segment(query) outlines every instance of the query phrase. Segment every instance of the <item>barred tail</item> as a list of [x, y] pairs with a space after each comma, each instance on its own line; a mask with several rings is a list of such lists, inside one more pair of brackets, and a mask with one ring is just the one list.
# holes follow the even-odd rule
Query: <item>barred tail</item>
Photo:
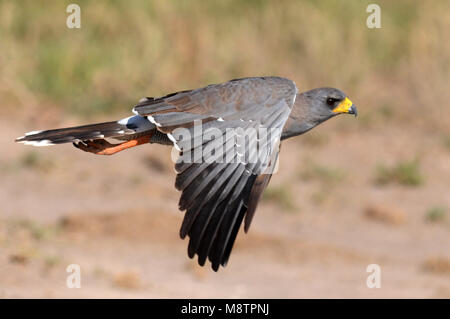
[[118, 121], [106, 122], [81, 126], [41, 131], [33, 131], [25, 134], [25, 136], [17, 138], [15, 141], [19, 143], [24, 143], [25, 145], [44, 146], [88, 140], [102, 139], [107, 138], [114, 138], [134, 135], [156, 128], [146, 117], [137, 116], [133, 116]]

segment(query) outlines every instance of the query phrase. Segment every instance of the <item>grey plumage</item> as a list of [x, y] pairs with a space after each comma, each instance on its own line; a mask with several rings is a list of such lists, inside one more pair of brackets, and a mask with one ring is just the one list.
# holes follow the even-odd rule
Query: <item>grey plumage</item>
[[[278, 154], [281, 140], [302, 134], [326, 120], [342, 112], [356, 114], [356, 108], [347, 103], [344, 111], [335, 112], [347, 96], [342, 91], [331, 88], [316, 89], [299, 94], [293, 81], [279, 77], [257, 77], [238, 79], [193, 90], [181, 91], [157, 98], [148, 97], [140, 100], [132, 111], [137, 115], [120, 121], [96, 124], [78, 127], [30, 133], [16, 141], [39, 145], [107, 138], [111, 137], [124, 140], [147, 134], [151, 143], [169, 144], [173, 142], [180, 150], [180, 159], [175, 165], [176, 175], [175, 186], [181, 193], [179, 207], [185, 214], [180, 231], [181, 238], [189, 237], [188, 252], [189, 257], [198, 256], [198, 263], [203, 266], [208, 258], [214, 270], [227, 264], [237, 234], [245, 218], [244, 231], [248, 231], [261, 196], [270, 180]], [[201, 162], [192, 161], [192, 154], [201, 149], [221, 150], [204, 156]], [[205, 140], [203, 132], [215, 129], [223, 138]], [[177, 134], [181, 128], [190, 134], [188, 140]], [[257, 146], [262, 149], [254, 161], [250, 161]], [[195, 129], [197, 121], [201, 121], [202, 132]], [[251, 134], [245, 138], [246, 130], [252, 130]], [[231, 134], [227, 134], [229, 129], [235, 129]], [[218, 161], [224, 158], [232, 161]], [[240, 151], [244, 143], [244, 152]]]
[[48, 142], [46, 144], [50, 145], [68, 143], [79, 141], [94, 140], [98, 139], [113, 138], [121, 140], [132, 139], [141, 134], [155, 129], [155, 125], [151, 124], [145, 117], [135, 116], [118, 121], [107, 122], [80, 126], [67, 128], [31, 132], [22, 137], [16, 139], [16, 142], [39, 146], [39, 143], [44, 146], [43, 140]]

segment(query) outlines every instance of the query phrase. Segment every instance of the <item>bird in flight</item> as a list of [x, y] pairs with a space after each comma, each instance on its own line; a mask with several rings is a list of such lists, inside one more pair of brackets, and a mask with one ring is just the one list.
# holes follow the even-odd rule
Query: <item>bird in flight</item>
[[238, 79], [197, 89], [177, 92], [156, 98], [147, 97], [140, 100], [133, 110], [134, 115], [121, 120], [75, 127], [29, 132], [15, 141], [27, 145], [42, 146], [71, 143], [80, 150], [99, 155], [111, 155], [138, 145], [153, 143], [175, 146], [181, 155], [175, 163], [176, 177], [175, 187], [182, 192], [178, 208], [185, 213], [180, 232], [181, 238], [189, 237], [188, 252], [189, 257], [198, 256], [198, 262], [202, 267], [208, 258], [214, 271], [227, 264], [234, 242], [243, 221], [244, 231], [248, 231], [258, 203], [273, 173], [281, 142], [285, 139], [305, 133], [319, 124], [339, 114], [357, 114], [356, 108], [343, 92], [334, 88], [317, 88], [300, 94], [294, 81], [280, 77], [252, 77]]

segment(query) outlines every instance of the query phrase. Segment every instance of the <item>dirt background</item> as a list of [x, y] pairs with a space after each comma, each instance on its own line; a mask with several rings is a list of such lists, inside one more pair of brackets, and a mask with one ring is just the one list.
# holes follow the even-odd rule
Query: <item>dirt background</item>
[[[384, 24], [380, 32], [365, 28], [366, 4], [338, 5], [332, 0], [319, 5], [306, 2], [287, 1], [282, 7], [262, 1], [234, 10], [235, 1], [217, 8], [195, 1], [189, 8], [170, 1], [156, 1], [150, 8], [143, 2], [125, 8], [117, 4], [80, 2], [85, 18], [81, 31], [67, 40], [65, 5], [56, 2], [44, 10], [30, 1], [23, 9], [11, 1], [1, 1], [0, 100], [0, 298], [105, 298], [450, 298], [450, 117], [448, 84], [450, 48], [448, 37], [448, 1], [434, 2], [432, 6], [416, 1], [381, 2]], [[175, 175], [168, 146], [146, 145], [109, 157], [98, 157], [78, 151], [70, 145], [36, 149], [12, 142], [29, 130], [69, 126], [124, 117], [137, 99], [260, 73], [291, 77], [303, 89], [327, 85], [341, 87], [358, 106], [360, 117], [340, 116], [302, 136], [283, 143], [279, 170], [271, 181], [248, 234], [240, 232], [228, 265], [217, 273], [187, 258], [187, 241], [182, 241], [178, 234], [183, 215], [177, 208], [179, 194], [174, 187]], [[68, 264], [81, 266], [81, 289], [69, 289], [66, 285]], [[381, 266], [381, 289], [371, 289], [366, 286], [368, 264]], [[141, 25], [145, 14], [153, 19]], [[346, 24], [339, 18], [347, 14]], [[82, 52], [76, 48], [88, 44]], [[323, 29], [324, 21], [331, 26]]]

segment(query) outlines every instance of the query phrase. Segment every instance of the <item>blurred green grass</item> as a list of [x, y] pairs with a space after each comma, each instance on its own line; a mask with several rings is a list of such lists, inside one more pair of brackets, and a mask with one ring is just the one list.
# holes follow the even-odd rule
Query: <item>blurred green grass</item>
[[40, 105], [55, 105], [73, 114], [86, 116], [115, 111], [127, 111], [142, 95], [156, 96], [173, 91], [197, 87], [238, 77], [265, 75], [279, 75], [293, 78], [302, 90], [320, 86], [335, 86], [360, 99], [375, 109], [378, 105], [378, 92], [397, 84], [401, 92], [379, 93], [386, 95], [399, 94], [403, 97], [389, 99], [404, 108], [419, 110], [427, 103], [443, 102], [448, 97], [443, 80], [448, 79], [450, 48], [445, 32], [450, 11], [448, 1], [436, 1], [431, 4], [419, 1], [378, 1], [382, 11], [382, 29], [370, 30], [365, 25], [368, 14], [365, 9], [371, 1], [304, 1], [288, 0], [280, 2], [260, 0], [188, 1], [165, 0], [124, 2], [120, 1], [75, 1], [81, 8], [81, 29], [67, 29], [65, 7], [74, 1], [18, 1], [1, 0], [0, 5], [0, 94], [2, 105], [28, 106], [32, 101]]
[[400, 161], [391, 166], [379, 165], [376, 172], [375, 183], [379, 185], [384, 185], [394, 183], [401, 185], [414, 187], [422, 185], [424, 182], [424, 178], [422, 174], [420, 168], [420, 162], [416, 159], [409, 161]]
[[433, 206], [426, 212], [425, 219], [426, 221], [435, 223], [444, 221], [446, 219], [447, 209], [446, 207], [442, 206]]
[[265, 191], [262, 199], [265, 201], [276, 203], [283, 211], [290, 212], [298, 211], [299, 209], [295, 203], [294, 197], [291, 193], [290, 188], [284, 185], [280, 186], [272, 186], [268, 187]]

